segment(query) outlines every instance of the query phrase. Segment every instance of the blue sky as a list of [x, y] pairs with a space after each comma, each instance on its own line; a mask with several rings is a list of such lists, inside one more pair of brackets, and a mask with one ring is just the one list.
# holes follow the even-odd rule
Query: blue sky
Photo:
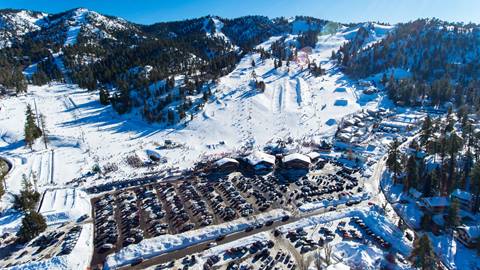
[[475, 22], [480, 24], [480, 0], [327, 0], [194, 0], [62, 0], [0, 0], [0, 8], [24, 8], [54, 13], [77, 7], [85, 7], [105, 14], [118, 16], [134, 22], [146, 24], [163, 21], [167, 21], [198, 17], [206, 15], [217, 15], [230, 18], [246, 15], [265, 15], [271, 17], [305, 15], [342, 22], [377, 21], [394, 23], [404, 22], [418, 18], [435, 17], [445, 20], [452, 21]]

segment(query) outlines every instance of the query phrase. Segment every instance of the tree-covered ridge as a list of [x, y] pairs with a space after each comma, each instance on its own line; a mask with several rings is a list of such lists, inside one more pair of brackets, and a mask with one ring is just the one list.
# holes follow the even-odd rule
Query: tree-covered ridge
[[[480, 91], [478, 79], [480, 75], [480, 27], [475, 24], [448, 23], [435, 19], [423, 19], [399, 25], [382, 40], [365, 47], [361, 41], [363, 36], [361, 28], [354, 40], [344, 45], [333, 57], [338, 60], [347, 74], [357, 78], [364, 78], [372, 75], [384, 73], [383, 80], [390, 98], [401, 105], [415, 105], [426, 104], [439, 105], [447, 102], [451, 102], [458, 106], [467, 104], [478, 110]], [[402, 69], [410, 73], [410, 78], [395, 80], [390, 71], [394, 69]]]
[[[454, 24], [434, 19], [425, 19], [403, 24], [398, 24], [395, 30], [390, 33], [381, 41], [364, 48], [352, 42], [340, 49], [339, 59], [341, 59], [347, 73], [360, 77], [364, 77], [385, 71], [391, 68], [403, 68], [412, 72], [417, 79], [429, 81], [442, 78], [447, 75], [452, 79], [463, 82], [478, 78], [480, 72], [478, 61], [480, 57], [479, 43], [480, 39], [480, 29], [478, 25], [472, 24]], [[356, 36], [362, 37], [361, 32]]]

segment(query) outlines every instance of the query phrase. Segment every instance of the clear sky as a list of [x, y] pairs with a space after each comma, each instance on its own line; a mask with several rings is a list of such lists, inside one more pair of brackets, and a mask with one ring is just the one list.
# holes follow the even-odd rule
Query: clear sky
[[146, 24], [163, 21], [168, 21], [198, 17], [206, 15], [215, 15], [230, 18], [246, 15], [265, 15], [270, 17], [302, 15], [306, 15], [341, 22], [379, 21], [393, 23], [409, 21], [418, 18], [434, 17], [450, 21], [476, 22], [480, 24], [480, 0], [182, 0], [181, 0], [31, 0], [0, 0], [0, 8], [24, 8], [53, 13], [77, 7], [84, 7], [104, 14], [118, 16], [134, 22]]

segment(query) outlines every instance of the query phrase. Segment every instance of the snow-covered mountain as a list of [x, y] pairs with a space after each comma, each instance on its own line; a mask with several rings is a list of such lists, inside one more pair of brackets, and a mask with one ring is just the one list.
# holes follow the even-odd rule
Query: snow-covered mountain
[[13, 42], [23, 41], [22, 37], [27, 34], [39, 30], [44, 26], [45, 22], [44, 20], [47, 16], [47, 14], [43, 13], [24, 10], [17, 10], [7, 9], [0, 11], [0, 49], [6, 47], [11, 46]]
[[[101, 15], [99, 13], [82, 8], [78, 8], [58, 14], [50, 15], [45, 18], [45, 24], [34, 38], [37, 39], [49, 39], [56, 43], [64, 44], [63, 46], [75, 45], [79, 41], [86, 43], [97, 43], [105, 39], [115, 41], [120, 32], [124, 33], [128, 36], [137, 34], [138, 30], [136, 26], [120, 18]], [[52, 37], [58, 38], [53, 40]]]
[[[119, 113], [124, 113], [138, 108], [149, 121], [177, 121], [198, 111], [210, 94], [211, 82], [230, 73], [246, 54], [260, 50], [262, 59], [271, 55], [285, 62], [295, 61], [296, 54], [304, 47], [315, 47], [319, 35], [341, 36], [344, 42], [355, 41], [360, 35], [366, 42], [375, 42], [385, 35], [392, 27], [372, 24], [344, 25], [310, 17], [300, 16], [289, 18], [270, 18], [262, 16], [249, 16], [233, 19], [227, 19], [216, 16], [211, 16], [181, 21], [157, 23], [150, 25], [137, 25], [116, 17], [107, 16], [82, 8], [79, 8], [56, 14], [42, 14], [41, 21], [36, 22], [36, 28], [29, 32], [27, 37], [10, 44], [16, 50], [10, 50], [4, 62], [11, 62], [13, 66], [23, 66], [25, 74], [36, 84], [42, 84], [62, 77], [83, 87], [92, 90], [104, 87], [113, 91], [112, 102]], [[165, 88], [165, 79], [187, 74], [190, 78], [176, 79], [175, 87]], [[131, 71], [149, 69], [147, 76]], [[37, 46], [21, 46], [31, 42], [38, 44]], [[203, 103], [197, 98], [203, 94]], [[338, 42], [331, 49], [337, 49]], [[17, 59], [23, 59], [20, 64]], [[7, 81], [14, 82], [14, 78]], [[171, 116], [173, 109], [175, 115]], [[322, 48], [323, 54], [326, 48]]]
[[34, 40], [41, 40], [46, 39], [52, 42], [66, 45], [74, 45], [79, 38], [86, 42], [99, 41], [106, 39], [115, 40], [119, 32], [128, 32], [132, 35], [136, 34], [140, 31], [134, 24], [117, 17], [107, 16], [98, 13], [84, 8], [78, 8], [56, 14], [49, 14], [26, 10], [16, 10], [8, 9], [0, 11], [0, 48], [12, 46], [15, 43], [20, 43], [25, 39], [21, 38], [28, 34]]
[[10, 46], [16, 41], [21, 43], [20, 37], [30, 33], [31, 38], [37, 40], [47, 39], [57, 44], [72, 45], [79, 40], [85, 42], [100, 41], [104, 39], [114, 40], [118, 38], [136, 37], [167, 38], [173, 39], [193, 35], [205, 35], [213, 39], [220, 39], [233, 46], [245, 47], [257, 45], [272, 36], [286, 34], [298, 34], [308, 31], [321, 31], [328, 21], [311, 17], [299, 16], [291, 18], [270, 18], [262, 16], [248, 16], [232, 19], [227, 19], [216, 16], [209, 16], [181, 21], [165, 22], [148, 25], [140, 25], [130, 22], [118, 17], [108, 16], [83, 8], [77, 8], [56, 14], [49, 14], [25, 10], [0, 10], [0, 29], [5, 37], [2, 41], [4, 46]]

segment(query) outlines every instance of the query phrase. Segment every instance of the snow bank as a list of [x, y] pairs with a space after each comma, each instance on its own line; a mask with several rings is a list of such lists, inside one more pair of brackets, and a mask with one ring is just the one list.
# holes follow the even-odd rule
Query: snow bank
[[23, 219], [23, 215], [22, 213], [15, 210], [8, 210], [4, 215], [0, 216], [0, 235], [2, 235], [5, 233], [16, 233], [19, 229], [21, 225], [21, 220]]
[[42, 269], [57, 270], [61, 270], [70, 269], [69, 266], [66, 256], [57, 256], [47, 260], [38, 261], [14, 266], [6, 269], [11, 270], [33, 270]]
[[[361, 243], [349, 241], [345, 241], [335, 245], [334, 250], [334, 254], [343, 259], [343, 261], [348, 263], [348, 265], [354, 265], [358, 267], [357, 269], [371, 270], [380, 269], [380, 263], [384, 258], [384, 252], [379, 248], [373, 245], [365, 245]], [[343, 268], [331, 268], [334, 269], [351, 269], [343, 264]]]

